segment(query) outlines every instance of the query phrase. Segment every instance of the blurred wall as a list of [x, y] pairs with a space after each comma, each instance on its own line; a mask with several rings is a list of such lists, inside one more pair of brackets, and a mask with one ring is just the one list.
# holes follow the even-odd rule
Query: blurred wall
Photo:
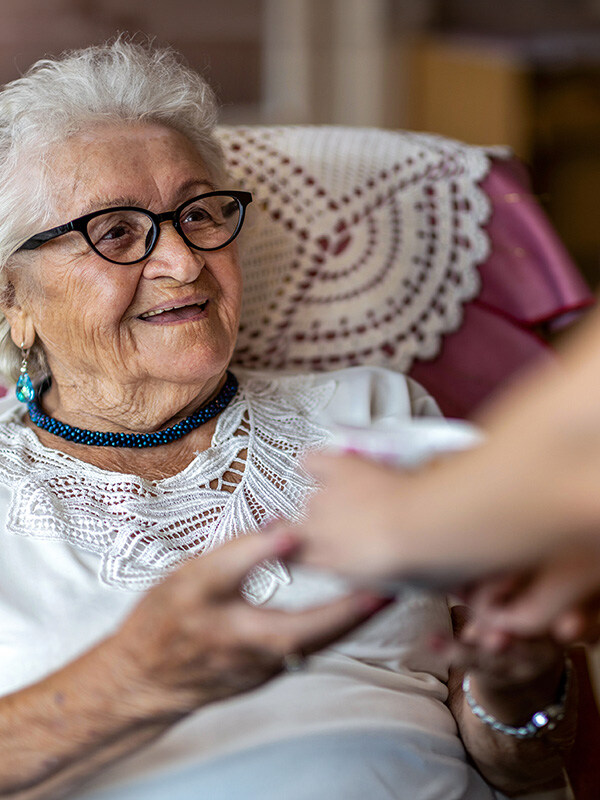
[[532, 167], [533, 185], [565, 241], [592, 284], [600, 283], [600, 101], [600, 0], [431, 0], [139, 0], [0, 0], [0, 83], [15, 78], [40, 56], [103, 41], [119, 32], [142, 33], [179, 49], [191, 64], [209, 77], [221, 100], [223, 121], [234, 123], [325, 123], [425, 129], [480, 144], [509, 144]]
[[261, 79], [262, 1], [255, 0], [0, 0], [0, 82], [4, 83], [18, 76], [34, 61], [48, 54], [57, 54], [64, 50], [102, 42], [120, 32], [141, 32], [156, 39], [160, 44], [170, 44], [182, 52], [192, 65], [209, 76], [218, 92], [226, 113], [235, 107], [240, 117], [247, 106], [250, 114], [255, 114], [260, 101]]

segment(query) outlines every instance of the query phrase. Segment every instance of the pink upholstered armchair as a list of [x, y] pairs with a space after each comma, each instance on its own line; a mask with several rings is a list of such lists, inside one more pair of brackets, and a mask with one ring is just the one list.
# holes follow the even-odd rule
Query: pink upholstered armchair
[[[432, 135], [329, 127], [234, 127], [221, 129], [233, 186], [254, 193], [249, 230], [245, 231], [242, 256], [245, 286], [244, 310], [235, 361], [248, 367], [296, 371], [333, 369], [355, 364], [377, 364], [411, 374], [433, 394], [447, 416], [468, 417], [486, 397], [531, 361], [552, 357], [539, 331], [568, 325], [576, 312], [592, 303], [592, 296], [531, 193], [525, 172], [507, 152], [473, 147]], [[578, 800], [596, 800], [600, 791], [600, 778], [591, 749], [600, 735], [600, 724], [581, 652], [577, 654], [584, 707], [571, 773]]]
[[250, 230], [245, 232], [244, 266], [245, 288], [244, 310], [236, 361], [249, 367], [298, 371], [333, 369], [357, 363], [377, 364], [410, 373], [435, 396], [448, 416], [467, 416], [500, 384], [533, 359], [548, 357], [549, 351], [537, 332], [542, 324], [556, 327], [570, 320], [571, 312], [591, 303], [591, 295], [530, 192], [524, 170], [502, 150], [490, 151], [431, 135], [364, 129], [278, 126], [221, 129], [233, 185], [254, 192]]

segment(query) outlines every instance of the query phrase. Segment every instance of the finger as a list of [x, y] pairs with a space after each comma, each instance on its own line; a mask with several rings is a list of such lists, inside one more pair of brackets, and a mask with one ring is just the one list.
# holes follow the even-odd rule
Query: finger
[[500, 652], [490, 651], [478, 645], [468, 644], [456, 640], [447, 646], [445, 655], [451, 665], [455, 668], [485, 675], [487, 680], [498, 686], [516, 684], [530, 680], [545, 671], [560, 660], [561, 650], [550, 640], [545, 638], [534, 641], [527, 641], [515, 639], [506, 642]]
[[291, 652], [311, 653], [321, 649], [345, 635], [389, 603], [389, 599], [383, 598], [368, 592], [355, 592], [326, 604], [299, 611], [293, 612], [276, 609], [253, 609], [257, 616], [257, 621], [263, 631], [267, 631], [273, 648], [283, 656]]
[[578, 563], [574, 561], [558, 565], [553, 564], [539, 573], [528, 589], [503, 608], [495, 610], [491, 609], [484, 614], [488, 624], [504, 628], [520, 635], [531, 635], [551, 630], [558, 615], [571, 608], [579, 605], [584, 598], [595, 590], [598, 580], [596, 575], [588, 576]]
[[[298, 545], [298, 540], [289, 531], [277, 528], [270, 532], [263, 532], [244, 535], [191, 562], [182, 569], [188, 572], [207, 596], [221, 597], [237, 593], [240, 586], [250, 571], [264, 560], [284, 558], [291, 554]], [[200, 581], [198, 572], [202, 575]]]
[[511, 572], [497, 576], [491, 576], [468, 587], [465, 591], [465, 600], [473, 610], [476, 613], [504, 605], [520, 593], [524, 591], [531, 581], [531, 572]]
[[552, 633], [558, 641], [568, 644], [578, 641], [584, 641], [588, 643], [594, 643], [598, 640], [600, 633], [600, 593], [596, 593], [586, 602], [558, 614], [552, 626]]
[[275, 519], [268, 524], [262, 531], [283, 541], [289, 540], [291, 544], [289, 551], [279, 556], [281, 558], [285, 558], [288, 563], [299, 562], [306, 563], [304, 556], [309, 540], [303, 521], [293, 522], [283, 519]]
[[462, 630], [458, 638], [459, 643], [464, 645], [477, 647], [481, 651], [491, 655], [500, 653], [506, 649], [510, 644], [512, 640], [512, 635], [501, 629], [493, 628], [486, 626], [482, 626], [476, 621], [472, 619]]
[[305, 652], [313, 652], [322, 648], [343, 636], [386, 606], [390, 603], [390, 599], [367, 592], [358, 592], [346, 596], [326, 605], [296, 613], [290, 629], [296, 641], [298, 648]]

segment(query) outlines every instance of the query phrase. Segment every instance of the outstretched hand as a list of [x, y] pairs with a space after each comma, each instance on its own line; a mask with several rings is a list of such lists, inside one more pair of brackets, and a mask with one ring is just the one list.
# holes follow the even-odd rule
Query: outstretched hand
[[305, 458], [305, 466], [318, 482], [321, 488], [309, 499], [305, 519], [290, 529], [300, 540], [302, 545], [299, 556], [303, 564], [320, 569], [327, 569], [362, 580], [396, 577], [410, 562], [410, 542], [403, 534], [403, 520], [399, 510], [410, 500], [412, 476], [366, 458], [354, 455], [330, 455], [315, 453]]
[[470, 587], [469, 602], [481, 624], [506, 633], [518, 636], [527, 636], [547, 634], [566, 645], [580, 640], [592, 643], [600, 639], [600, 562], [598, 547], [594, 544], [581, 541], [572, 544], [548, 557], [536, 568], [487, 580]]

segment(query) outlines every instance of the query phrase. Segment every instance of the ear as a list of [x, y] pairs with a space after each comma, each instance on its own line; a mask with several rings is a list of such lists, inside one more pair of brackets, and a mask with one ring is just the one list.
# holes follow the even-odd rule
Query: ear
[[18, 303], [14, 286], [10, 281], [4, 289], [0, 296], [0, 310], [4, 315], [9, 323], [12, 340], [17, 347], [29, 348], [34, 344], [36, 334], [34, 325], [31, 317], [25, 308]]
[[7, 316], [11, 331], [11, 337], [15, 345], [20, 348], [28, 349], [32, 347], [34, 343], [36, 334], [34, 325], [32, 319], [26, 312], [21, 309], [12, 320]]

